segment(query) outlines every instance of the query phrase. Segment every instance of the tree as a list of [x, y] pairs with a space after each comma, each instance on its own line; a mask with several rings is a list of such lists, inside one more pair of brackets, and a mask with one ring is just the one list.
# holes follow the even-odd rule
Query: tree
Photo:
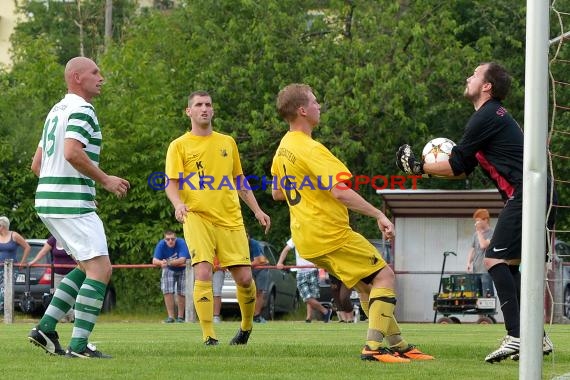
[[[149, 263], [153, 246], [166, 228], [181, 231], [164, 192], [153, 190], [148, 182], [150, 174], [163, 171], [168, 142], [185, 132], [190, 124], [184, 112], [190, 91], [204, 89], [212, 94], [215, 108], [214, 129], [231, 134], [238, 142], [245, 174], [269, 176], [272, 157], [288, 125], [276, 115], [275, 100], [279, 89], [292, 82], [310, 83], [322, 105], [322, 122], [313, 135], [343, 160], [355, 175], [400, 175], [394, 163], [395, 150], [401, 143], [411, 143], [417, 153], [430, 138], [442, 136], [457, 140], [473, 108], [462, 96], [465, 80], [478, 63], [495, 59], [510, 68], [515, 85], [507, 106], [517, 119], [522, 120], [524, 53], [524, 6], [501, 0], [494, 2], [492, 16], [484, 3], [465, 0], [454, 2], [426, 0], [409, 1], [317, 0], [268, 0], [261, 2], [249, 0], [181, 1], [177, 7], [132, 12], [132, 1], [113, 1], [114, 41], [103, 53], [103, 0], [81, 1], [86, 52], [96, 58], [106, 80], [102, 95], [94, 101], [104, 134], [101, 166], [105, 171], [127, 178], [133, 186], [126, 199], [120, 200], [98, 188], [99, 213], [107, 226], [110, 249], [114, 263]], [[31, 205], [36, 181], [27, 171], [47, 108], [61, 97], [63, 64], [79, 50], [77, 28], [71, 21], [79, 3], [57, 4], [49, 1], [49, 8], [27, 1], [22, 10], [32, 10], [34, 17], [19, 27], [14, 40], [15, 64], [12, 71], [0, 73], [0, 137], [8, 136], [0, 146], [0, 163], [6, 163], [2, 186], [11, 188], [0, 201], [0, 213], [13, 213], [19, 228], [29, 236], [39, 236], [40, 226]], [[272, 218], [273, 229], [265, 239], [279, 246], [289, 237], [289, 215], [285, 204], [273, 202], [269, 189], [255, 191], [261, 206]], [[117, 270], [114, 277], [121, 305], [134, 306], [126, 300], [147, 299], [139, 284], [156, 280], [153, 272]], [[354, 215], [353, 226], [369, 238], [380, 237], [374, 220]], [[465, 188], [465, 181], [421, 180], [420, 187]], [[246, 225], [254, 237], [262, 238], [262, 231], [245, 205], [243, 211]], [[377, 206], [380, 200], [371, 186], [363, 186], [359, 192]], [[471, 178], [470, 186], [477, 188], [490, 187], [479, 173]], [[162, 305], [158, 290], [150, 302]], [[25, 147], [26, 163], [17, 162]]]
[[38, 144], [46, 113], [46, 104], [51, 104], [64, 93], [62, 69], [58, 63], [54, 47], [43, 38], [21, 40], [21, 46], [25, 46], [30, 53], [25, 59], [17, 60], [10, 72], [0, 72], [0, 91], [3, 95], [0, 99], [0, 165], [3, 169], [0, 173], [0, 214], [8, 215], [13, 223], [13, 227], [28, 237], [46, 237], [46, 230], [38, 220], [33, 207], [36, 180], [30, 169], [31, 160]]
[[[105, 22], [106, 0], [45, 1], [25, 0], [18, 3], [17, 10], [22, 16], [22, 21], [15, 28], [12, 41], [16, 56], [20, 54], [18, 50], [27, 45], [20, 43], [27, 38], [41, 36], [56, 47], [60, 64], [64, 64], [70, 59], [78, 55], [96, 58], [103, 52], [105, 45]], [[137, 1], [133, 0], [115, 0], [113, 4], [112, 21], [113, 28], [111, 32], [112, 40], [118, 43], [121, 39], [124, 27], [134, 15]]]

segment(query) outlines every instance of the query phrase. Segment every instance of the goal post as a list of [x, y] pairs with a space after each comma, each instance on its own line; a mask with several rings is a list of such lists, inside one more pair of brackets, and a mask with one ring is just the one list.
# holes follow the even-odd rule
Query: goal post
[[549, 21], [549, 2], [541, 0], [527, 0], [526, 24], [525, 86], [524, 119], [523, 201], [522, 244], [521, 318], [520, 322], [521, 340], [519, 370], [519, 379], [542, 379], [542, 343], [544, 328], [544, 301], [545, 267], [544, 256], [546, 235], [545, 227], [546, 223], [547, 140], [548, 130], [548, 77]]

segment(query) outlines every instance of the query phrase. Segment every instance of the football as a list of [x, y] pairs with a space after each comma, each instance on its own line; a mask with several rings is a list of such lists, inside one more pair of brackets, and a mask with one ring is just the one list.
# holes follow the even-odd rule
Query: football
[[433, 163], [445, 161], [449, 160], [453, 146], [457, 145], [453, 141], [447, 138], [439, 137], [431, 140], [425, 145], [422, 151], [422, 163]]

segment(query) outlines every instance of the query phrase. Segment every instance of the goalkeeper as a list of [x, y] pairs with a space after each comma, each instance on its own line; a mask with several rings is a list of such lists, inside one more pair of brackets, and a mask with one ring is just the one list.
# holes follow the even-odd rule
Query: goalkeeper
[[[397, 166], [404, 172], [417, 175], [427, 174], [445, 176], [454, 176], [469, 175], [479, 165], [483, 171], [494, 183], [506, 204], [498, 218], [494, 233], [485, 252], [484, 265], [491, 276], [499, 297], [507, 334], [498, 348], [487, 355], [485, 361], [491, 363], [498, 362], [507, 358], [518, 359], [520, 346], [520, 276], [519, 267], [521, 259], [522, 220], [523, 170], [523, 131], [502, 103], [510, 89], [511, 79], [506, 70], [498, 64], [492, 62], [479, 65], [467, 80], [464, 95], [473, 105], [476, 110], [467, 123], [463, 136], [458, 144], [453, 147], [449, 161], [425, 164], [415, 158], [410, 146], [406, 144], [399, 148], [397, 154]], [[552, 352], [553, 346], [549, 338], [545, 335], [543, 341], [543, 354]], [[553, 227], [555, 214], [551, 212], [547, 222], [549, 229]]]

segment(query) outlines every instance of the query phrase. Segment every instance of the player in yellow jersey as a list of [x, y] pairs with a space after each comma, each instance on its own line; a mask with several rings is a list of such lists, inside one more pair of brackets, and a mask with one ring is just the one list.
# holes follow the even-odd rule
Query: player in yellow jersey
[[312, 132], [320, 121], [320, 106], [311, 88], [303, 84], [290, 84], [280, 91], [277, 100], [277, 111], [289, 124], [289, 130], [282, 139], [273, 160], [271, 171], [275, 178], [272, 193], [274, 200], [287, 200], [290, 212], [290, 225], [292, 237], [302, 256], [319, 267], [327, 270], [351, 288], [356, 288], [360, 294], [362, 306], [369, 318], [369, 323], [366, 341], [360, 359], [392, 363], [404, 363], [413, 360], [429, 360], [434, 358], [404, 340], [394, 315], [396, 296], [394, 288], [395, 275], [375, 248], [362, 236], [351, 229], [349, 223], [348, 209], [376, 219], [380, 231], [389, 239], [394, 238], [394, 226], [384, 214], [351, 189], [347, 182], [352, 176], [346, 166], [323, 145], [312, 139]]
[[197, 91], [189, 95], [186, 113], [191, 122], [191, 129], [183, 135], [171, 142], [167, 152], [165, 172], [169, 179], [166, 194], [174, 207], [176, 219], [183, 224], [184, 236], [190, 250], [195, 276], [193, 299], [202, 330], [204, 345], [217, 345], [218, 341], [213, 325], [213, 300], [212, 277], [214, 258], [216, 254], [221, 267], [228, 268], [236, 282], [237, 296], [242, 318], [240, 328], [230, 344], [246, 344], [252, 331], [256, 294], [256, 289], [252, 277], [249, 249], [239, 201], [240, 198], [247, 204], [267, 233], [270, 227], [270, 217], [261, 210], [243, 174], [237, 145], [232, 137], [213, 131], [212, 120], [214, 113], [211, 96], [207, 92]]

